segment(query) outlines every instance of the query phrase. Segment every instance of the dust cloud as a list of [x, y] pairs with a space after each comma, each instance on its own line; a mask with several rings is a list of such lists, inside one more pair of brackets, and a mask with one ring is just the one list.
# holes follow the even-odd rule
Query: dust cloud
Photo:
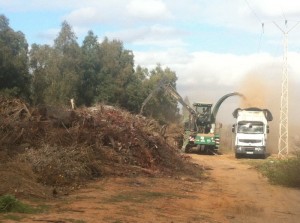
[[[244, 98], [240, 102], [240, 108], [257, 107], [263, 109], [269, 109], [273, 116], [273, 121], [269, 122], [270, 132], [268, 142], [268, 150], [272, 153], [277, 153], [278, 151], [279, 128], [280, 120], [280, 111], [281, 91], [282, 73], [280, 69], [275, 70], [269, 67], [267, 67], [251, 72], [244, 76], [244, 77], [237, 88], [240, 93], [244, 95]], [[290, 80], [289, 89], [290, 94], [289, 95], [289, 147], [292, 151], [294, 149], [295, 141], [298, 137], [300, 140], [298, 133], [300, 129], [298, 114], [297, 109], [298, 111], [299, 90], [300, 90], [295, 81]]]
[[238, 92], [240, 92], [243, 96], [242, 98], [240, 107], [242, 108], [255, 107], [261, 108], [265, 108], [267, 107], [267, 103], [266, 103], [268, 88], [269, 88], [264, 80], [259, 75], [251, 73], [247, 74], [239, 86], [239, 88]]
[[279, 117], [280, 101], [280, 94], [281, 90], [280, 83], [280, 75], [263, 74], [263, 71], [257, 71], [255, 72], [251, 72], [245, 75], [238, 87], [240, 93], [244, 96], [242, 100], [240, 100], [241, 104], [240, 105], [241, 108], [258, 107], [256, 108], [266, 109], [270, 110], [272, 114], [274, 119], [269, 124], [270, 128], [270, 132], [268, 142], [268, 150], [272, 153], [276, 153], [278, 142]]

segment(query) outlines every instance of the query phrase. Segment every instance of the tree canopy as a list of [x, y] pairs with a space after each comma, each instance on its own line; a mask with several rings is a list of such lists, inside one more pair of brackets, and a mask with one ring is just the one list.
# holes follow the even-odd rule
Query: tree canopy
[[[9, 25], [9, 20], [2, 14], [0, 20], [0, 92], [16, 96], [22, 96], [35, 105], [46, 104], [50, 105], [69, 106], [70, 99], [75, 99], [76, 106], [91, 106], [96, 103], [104, 103], [121, 107], [134, 113], [138, 113], [144, 100], [163, 78], [176, 88], [177, 74], [169, 68], [163, 68], [159, 63], [152, 71], [134, 64], [134, 55], [132, 51], [124, 48], [123, 42], [119, 40], [110, 40], [106, 37], [101, 42], [91, 29], [85, 37], [81, 45], [78, 44], [76, 35], [70, 25], [65, 20], [61, 25], [61, 29], [51, 45], [32, 44], [29, 53], [27, 42], [23, 33], [19, 31], [14, 31]], [[154, 95], [145, 107], [144, 115], [153, 117], [164, 123], [178, 119], [177, 102], [169, 95], [161, 90]]]
[[30, 79], [28, 61], [28, 46], [27, 42], [23, 33], [19, 31], [14, 31], [9, 25], [9, 20], [4, 15], [0, 15], [0, 92], [10, 94], [16, 96], [29, 97], [30, 83]]

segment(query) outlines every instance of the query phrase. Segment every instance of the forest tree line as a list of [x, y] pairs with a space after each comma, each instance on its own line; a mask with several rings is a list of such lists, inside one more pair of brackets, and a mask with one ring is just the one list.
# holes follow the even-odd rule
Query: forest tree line
[[[8, 18], [4, 15], [0, 15], [0, 93], [7, 96], [20, 97], [35, 106], [43, 105], [66, 106], [70, 104], [70, 99], [74, 98], [77, 106], [91, 106], [98, 103], [103, 103], [121, 107], [133, 113], [138, 113], [144, 100], [158, 84], [162, 78], [166, 78], [175, 89], [177, 77], [175, 72], [168, 68], [163, 69], [159, 64], [152, 70], [134, 64], [134, 56], [131, 50], [124, 49], [122, 41], [105, 38], [101, 43], [92, 30], [87, 33], [81, 45], [77, 43], [77, 38], [70, 25], [65, 21], [61, 24], [61, 28], [52, 45], [33, 44], [29, 47], [25, 35], [20, 31], [16, 31], [10, 27]], [[177, 102], [162, 90], [157, 92], [144, 108], [144, 115], [153, 117], [162, 122], [169, 122], [178, 119], [178, 113]]]

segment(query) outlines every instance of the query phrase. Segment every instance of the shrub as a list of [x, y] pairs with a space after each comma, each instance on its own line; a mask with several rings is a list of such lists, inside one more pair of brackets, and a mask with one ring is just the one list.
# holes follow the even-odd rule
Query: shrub
[[31, 213], [35, 210], [28, 205], [24, 204], [17, 199], [13, 196], [8, 194], [9, 195], [6, 195], [0, 196], [0, 213], [11, 212], [27, 213]]
[[299, 187], [300, 189], [300, 158], [299, 156], [295, 158], [291, 158], [284, 160], [275, 160], [267, 162], [259, 166], [258, 167], [258, 168], [262, 173], [265, 176], [270, 180], [270, 182], [275, 184], [292, 187]]

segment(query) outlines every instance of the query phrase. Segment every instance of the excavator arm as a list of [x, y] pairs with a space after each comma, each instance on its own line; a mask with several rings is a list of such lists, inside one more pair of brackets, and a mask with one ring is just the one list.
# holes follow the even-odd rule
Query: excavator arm
[[143, 102], [141, 106], [140, 113], [138, 114], [142, 115], [144, 107], [153, 96], [156, 93], [162, 88], [164, 87], [165, 84], [166, 86], [166, 82], [167, 80], [163, 78], [163, 80], [162, 78], [156, 87], [147, 97]]
[[[152, 97], [158, 90], [163, 89], [167, 92], [174, 98], [183, 106], [186, 108], [193, 117], [194, 121], [198, 118], [198, 114], [196, 110], [195, 110], [186, 103], [185, 103], [183, 99], [178, 93], [171, 85], [170, 83], [165, 83], [168, 82], [164, 79], [162, 79], [157, 86], [148, 96], [143, 102], [141, 107], [140, 114], [142, 114], [144, 106], [145, 106]], [[210, 123], [215, 123], [217, 114], [222, 103], [228, 98], [232, 96], [239, 96], [244, 97], [243, 95], [237, 92], [233, 92], [225, 95], [219, 99], [213, 108], [213, 109], [210, 115], [204, 120], [202, 121]]]
[[169, 84], [168, 84], [164, 86], [164, 89], [183, 106], [191, 113], [189, 114], [196, 115], [196, 111], [186, 103], [185, 103], [183, 99], [173, 87]]
[[144, 107], [153, 96], [153, 95], [161, 89], [163, 89], [167, 92], [181, 104], [189, 111], [191, 115], [195, 116], [196, 115], [196, 111], [186, 103], [184, 101], [180, 95], [178, 93], [171, 85], [170, 83], [166, 83], [166, 80], [164, 79], [162, 79], [157, 86], [148, 96], [144, 101], [141, 106], [140, 113], [141, 114], [143, 113], [143, 109]]

